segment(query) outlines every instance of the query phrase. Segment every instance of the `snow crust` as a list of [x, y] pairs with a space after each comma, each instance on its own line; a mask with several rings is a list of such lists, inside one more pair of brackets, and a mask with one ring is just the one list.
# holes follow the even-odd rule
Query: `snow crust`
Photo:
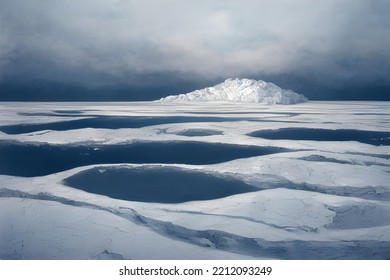
[[[0, 103], [0, 126], [60, 121], [94, 117], [91, 115], [130, 116], [173, 116], [210, 117], [210, 121], [198, 122], [196, 118], [184, 123], [164, 123], [135, 128], [112, 129], [81, 127], [66, 131], [42, 130], [19, 134], [0, 133], [0, 142], [11, 142], [61, 145], [89, 145], [92, 151], [101, 145], [130, 144], [137, 141], [187, 141], [276, 147], [292, 149], [288, 152], [232, 160], [216, 164], [199, 165], [158, 163], [131, 163], [87, 165], [40, 177], [23, 177], [0, 175], [0, 259], [270, 259], [390, 259], [390, 161], [389, 146], [383, 145], [376, 146], [356, 141], [273, 140], [248, 136], [252, 131], [294, 127], [367, 130], [390, 132], [389, 102], [309, 102], [291, 106], [224, 102], [217, 105], [210, 102], [136, 102], [127, 103]], [[93, 168], [136, 168], [140, 170], [156, 166], [179, 169], [185, 172], [217, 173], [223, 176], [230, 176], [256, 187], [260, 190], [217, 199], [170, 204], [127, 201], [87, 192], [64, 185], [65, 178]], [[218, 131], [218, 133], [187, 135], [188, 131]], [[63, 112], [80, 111], [72, 117]], [[224, 120], [212, 120], [217, 115]]]
[[171, 95], [161, 99], [161, 101], [176, 102], [190, 101], [197, 102], [224, 101], [250, 103], [279, 104], [294, 104], [309, 101], [306, 97], [291, 90], [283, 89], [272, 83], [268, 83], [261, 80], [258, 81], [250, 79], [239, 79], [228, 79], [221, 83], [214, 86], [187, 93], [188, 94]]

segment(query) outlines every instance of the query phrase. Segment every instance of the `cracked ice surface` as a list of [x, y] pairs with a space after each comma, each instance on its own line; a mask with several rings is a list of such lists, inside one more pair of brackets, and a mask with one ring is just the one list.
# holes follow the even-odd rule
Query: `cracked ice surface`
[[[147, 162], [132, 161], [131, 155], [123, 162], [112, 162], [108, 159], [93, 161], [93, 165], [72, 161], [74, 168], [43, 176], [21, 177], [10, 175], [10, 163], [0, 158], [0, 259], [259, 259], [390, 259], [390, 153], [388, 145], [372, 145], [355, 140], [321, 141], [308, 140], [268, 139], [249, 136], [254, 131], [300, 128], [330, 130], [356, 130], [380, 132], [381, 137], [390, 137], [390, 125], [389, 102], [311, 102], [288, 106], [274, 105], [219, 103], [177, 104], [156, 102], [131, 103], [0, 103], [0, 144], [34, 145], [39, 148], [54, 145], [84, 147], [81, 158], [99, 157], [100, 148], [139, 143], [204, 143], [258, 147], [271, 147], [273, 152], [247, 157], [238, 156], [225, 161], [210, 164], [173, 161], [166, 155], [158, 157], [158, 162]], [[206, 200], [192, 200], [182, 203], [153, 203], [110, 198], [109, 194], [87, 192], [65, 185], [66, 179], [89, 170], [99, 170], [101, 176], [110, 176], [108, 171], [116, 168], [122, 170], [174, 170], [183, 174], [212, 174], [224, 180], [240, 181], [259, 190]], [[15, 161], [22, 160], [28, 167], [28, 155], [15, 153]], [[56, 157], [47, 157], [48, 165], [56, 165]], [[114, 179], [106, 191], [115, 190]], [[71, 121], [67, 130], [62, 125]]]

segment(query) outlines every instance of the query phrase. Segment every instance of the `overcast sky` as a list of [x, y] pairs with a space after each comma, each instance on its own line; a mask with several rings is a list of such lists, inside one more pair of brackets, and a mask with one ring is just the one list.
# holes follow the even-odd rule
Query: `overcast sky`
[[[0, 96], [20, 95], [15, 85], [21, 86], [24, 94], [28, 94], [29, 87], [44, 87], [45, 83], [91, 88], [120, 88], [131, 98], [139, 90], [146, 99], [193, 90], [198, 87], [210, 86], [231, 77], [263, 79], [304, 94], [312, 99], [337, 98], [389, 99], [390, 90], [390, 0], [239, 0], [212, 1], [208, 0], [187, 1], [180, 0], [0, 0], [0, 86]], [[53, 96], [68, 94], [66, 89], [50, 92]]]

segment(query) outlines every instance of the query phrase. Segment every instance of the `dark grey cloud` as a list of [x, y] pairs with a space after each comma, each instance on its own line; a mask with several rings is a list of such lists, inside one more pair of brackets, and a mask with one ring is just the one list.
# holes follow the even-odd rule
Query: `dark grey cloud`
[[361, 98], [366, 90], [379, 90], [382, 99], [388, 98], [390, 85], [390, 37], [389, 0], [330, 0], [326, 1], [300, 0], [187, 1], [175, 0], [89, 0], [79, 1], [57, 0], [0, 0], [0, 83], [8, 86], [7, 94], [12, 91], [10, 84], [18, 84], [21, 92], [30, 87], [31, 81], [48, 81], [52, 85], [71, 85], [86, 89], [79, 92], [93, 92], [93, 88], [127, 88], [129, 96], [142, 89], [146, 100], [157, 95], [150, 93], [160, 89], [160, 95], [212, 84], [229, 77], [245, 77], [270, 80], [303, 93], [312, 98], [354, 98]]

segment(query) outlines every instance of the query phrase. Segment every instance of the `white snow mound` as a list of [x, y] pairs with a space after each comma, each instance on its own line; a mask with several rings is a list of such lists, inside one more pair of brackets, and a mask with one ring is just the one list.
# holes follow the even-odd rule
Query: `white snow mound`
[[308, 100], [306, 97], [291, 90], [285, 90], [272, 83], [268, 83], [261, 80], [258, 81], [250, 79], [228, 79], [223, 82], [214, 86], [187, 93], [188, 94], [171, 95], [161, 99], [161, 101], [176, 102], [184, 102], [189, 101], [198, 102], [221, 101], [225, 101], [249, 103], [278, 104], [293, 104], [305, 102]]

